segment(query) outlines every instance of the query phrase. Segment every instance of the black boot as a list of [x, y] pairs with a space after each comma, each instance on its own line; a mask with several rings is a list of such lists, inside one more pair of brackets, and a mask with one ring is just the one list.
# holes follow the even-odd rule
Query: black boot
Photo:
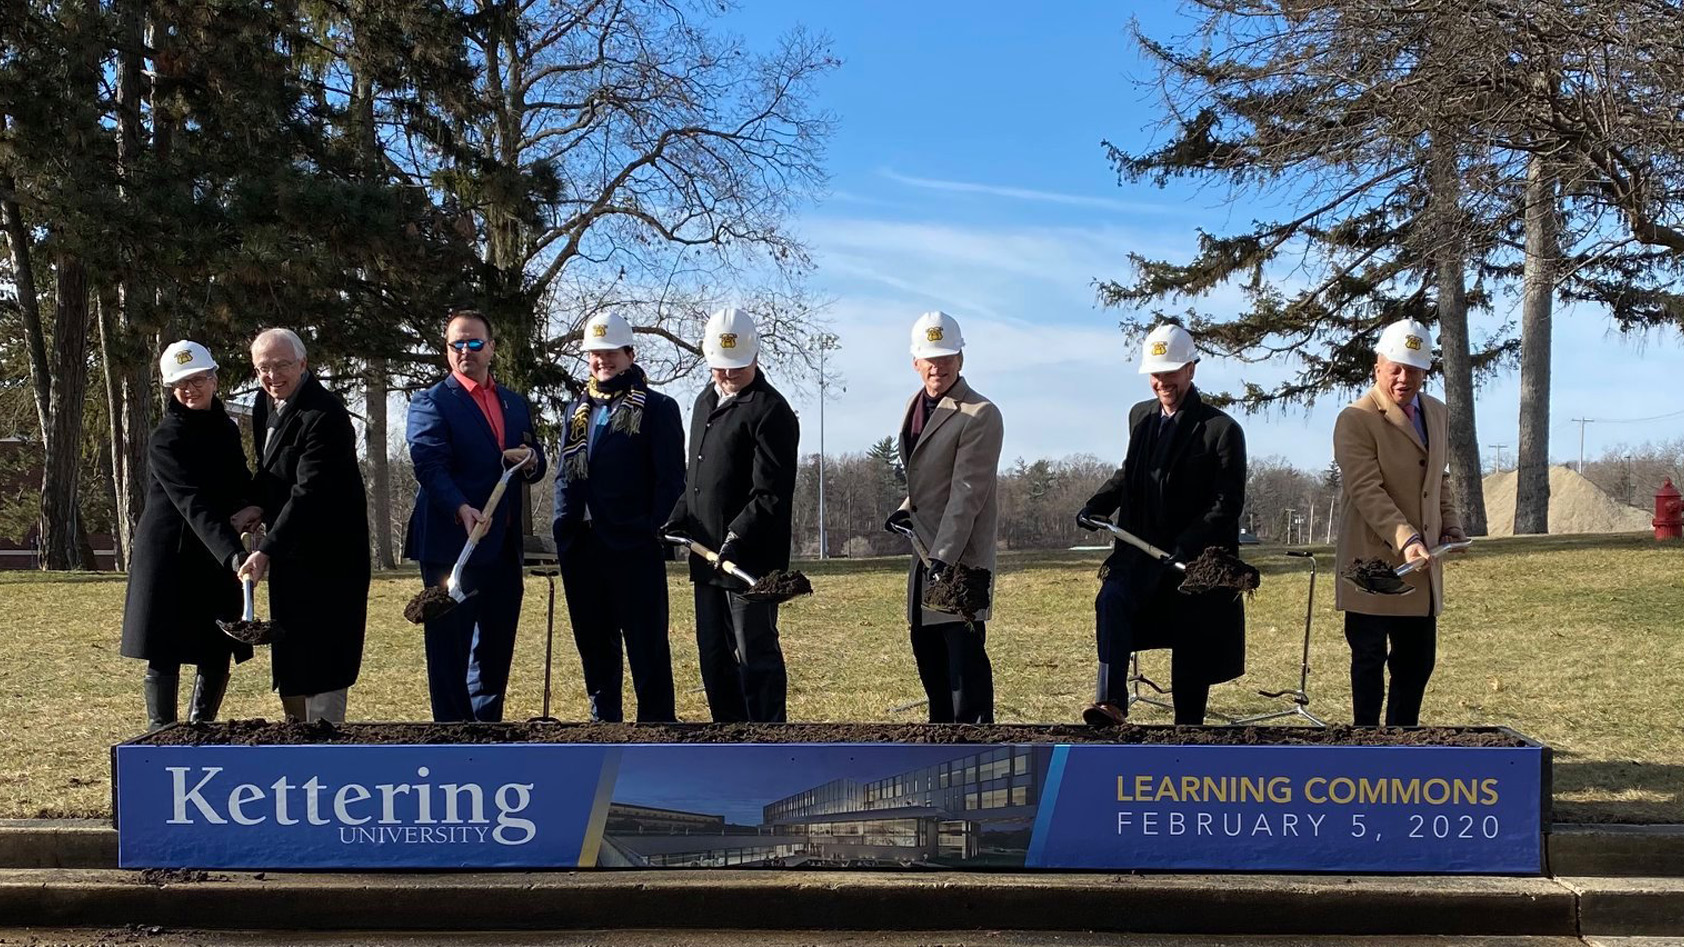
[[207, 674], [202, 668], [196, 676], [189, 709], [189, 720], [193, 723], [210, 722], [215, 720], [223, 700], [230, 677], [226, 671], [219, 675]]
[[148, 717], [148, 731], [154, 731], [178, 721], [178, 709], [179, 673], [164, 672], [149, 666], [142, 681]]

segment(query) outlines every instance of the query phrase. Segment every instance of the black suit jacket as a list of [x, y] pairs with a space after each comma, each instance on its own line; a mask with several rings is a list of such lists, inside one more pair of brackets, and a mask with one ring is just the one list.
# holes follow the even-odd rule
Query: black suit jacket
[[[753, 382], [722, 407], [715, 387], [710, 384], [699, 394], [693, 410], [687, 452], [687, 480], [669, 523], [711, 549], [718, 550], [730, 534], [735, 534], [735, 562], [755, 577], [772, 570], [789, 568], [792, 525], [791, 507], [796, 480], [799, 425], [794, 411], [760, 371]], [[738, 589], [742, 583], [715, 571], [702, 558], [690, 557], [691, 579]]]
[[[1247, 474], [1245, 439], [1240, 425], [1224, 412], [1203, 402], [1195, 388], [1185, 397], [1161, 463], [1154, 464], [1154, 428], [1162, 411], [1156, 398], [1134, 405], [1129, 414], [1130, 440], [1123, 465], [1085, 504], [1090, 512], [1113, 517], [1118, 526], [1187, 562], [1212, 545], [1237, 554], [1240, 516], [1244, 506]], [[1118, 539], [1100, 574], [1108, 581], [1124, 582], [1137, 624], [1134, 638], [1137, 648], [1196, 648], [1212, 682], [1231, 679], [1244, 671], [1244, 617], [1242, 600], [1226, 592], [1187, 597], [1177, 591], [1182, 574]]]
[[266, 392], [258, 392], [253, 417], [254, 445], [258, 465], [253, 484], [269, 531], [261, 547], [270, 557], [270, 618], [283, 626], [286, 636], [272, 646], [274, 684], [283, 696], [309, 695], [352, 685], [360, 672], [370, 580], [369, 532], [365, 492], [350, 415], [341, 399], [308, 375], [289, 399], [274, 433], [266, 427], [273, 405]]

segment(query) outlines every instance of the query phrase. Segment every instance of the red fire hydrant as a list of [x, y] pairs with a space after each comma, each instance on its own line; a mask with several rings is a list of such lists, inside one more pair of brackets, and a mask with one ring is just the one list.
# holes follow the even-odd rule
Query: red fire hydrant
[[1669, 478], [1665, 478], [1663, 485], [1655, 496], [1655, 515], [1652, 522], [1655, 538], [1659, 540], [1684, 538], [1684, 502], [1679, 491]]

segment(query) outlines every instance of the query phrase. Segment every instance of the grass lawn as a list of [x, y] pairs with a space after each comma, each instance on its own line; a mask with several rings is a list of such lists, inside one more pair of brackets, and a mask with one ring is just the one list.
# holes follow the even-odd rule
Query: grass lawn
[[[1557, 821], [1684, 822], [1684, 545], [1658, 545], [1644, 536], [1489, 539], [1448, 567], [1448, 608], [1440, 623], [1438, 665], [1422, 714], [1428, 724], [1510, 724], [1556, 748], [1555, 813]], [[109, 746], [143, 730], [142, 663], [118, 656], [124, 581], [120, 575], [0, 573], [0, 603], [8, 654], [0, 667], [0, 694], [9, 702], [8, 724], [0, 730], [0, 817], [103, 816], [109, 814]], [[920, 720], [925, 712], [904, 626], [904, 558], [802, 563], [819, 591], [784, 608], [781, 624], [790, 680], [789, 710], [792, 720]], [[1090, 696], [1094, 674], [1092, 601], [1100, 552], [1003, 553], [996, 614], [989, 628], [1000, 722], [1072, 721]], [[1307, 587], [1305, 565], [1266, 546], [1245, 553], [1266, 575], [1248, 609], [1248, 672], [1241, 680], [1212, 689], [1212, 710], [1240, 716], [1285, 706], [1257, 696], [1257, 689], [1295, 686]], [[419, 582], [412, 572], [378, 576], [371, 593], [369, 634], [361, 682], [351, 690], [350, 715], [354, 720], [415, 720], [428, 716], [421, 634], [400, 615]], [[1332, 553], [1316, 549], [1323, 572], [1316, 586], [1310, 708], [1331, 721], [1349, 721], [1348, 653], [1333, 599]], [[542, 700], [546, 583], [529, 577], [507, 713], [511, 720], [538, 715]], [[672, 641], [681, 718], [707, 719], [696, 666], [689, 586], [672, 571]], [[578, 720], [586, 714], [575, 652], [558, 587], [553, 715]], [[224, 717], [277, 717], [265, 652], [235, 670]], [[1167, 652], [1148, 652], [1142, 666], [1167, 686]], [[1168, 722], [1168, 712], [1137, 706], [1140, 722]]]

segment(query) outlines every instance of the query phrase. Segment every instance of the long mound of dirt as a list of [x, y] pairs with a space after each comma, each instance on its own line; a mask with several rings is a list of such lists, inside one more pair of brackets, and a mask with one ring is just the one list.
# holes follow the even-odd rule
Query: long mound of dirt
[[[1549, 534], [1591, 533], [1595, 534], [1644, 531], [1651, 528], [1651, 513], [1617, 501], [1570, 467], [1558, 464], [1550, 469]], [[1513, 536], [1517, 471], [1504, 471], [1484, 477], [1483, 486], [1489, 534], [1493, 536]]]
[[1101, 730], [1078, 725], [991, 725], [840, 723], [782, 724], [624, 724], [557, 723], [387, 724], [274, 723], [262, 719], [174, 725], [133, 741], [151, 745], [207, 745], [402, 744], [411, 745], [530, 743], [620, 744], [825, 743], [974, 744], [1025, 743], [1252, 745], [1450, 746], [1517, 747], [1528, 745], [1511, 733], [1488, 727], [1381, 728], [1331, 727], [1192, 727], [1127, 725]]

